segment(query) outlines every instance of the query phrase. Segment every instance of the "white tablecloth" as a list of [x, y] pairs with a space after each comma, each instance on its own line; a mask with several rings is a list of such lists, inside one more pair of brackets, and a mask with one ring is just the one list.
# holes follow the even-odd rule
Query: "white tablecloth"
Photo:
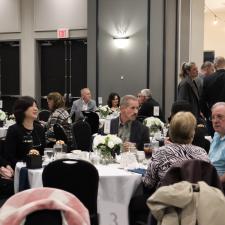
[[6, 137], [7, 132], [8, 128], [9, 127], [0, 127], [0, 138], [2, 138]]
[[[141, 175], [120, 169], [119, 169], [117, 164], [113, 164], [105, 166], [101, 165], [97, 166], [100, 178], [99, 182], [98, 201], [98, 212], [100, 215], [100, 225], [115, 225], [113, 224], [122, 225], [129, 225], [128, 218], [128, 208], [130, 200], [134, 192], [138, 186], [141, 182]], [[43, 169], [37, 169], [35, 170], [28, 170], [28, 177], [29, 183], [31, 188], [44, 186], [42, 184], [42, 173]], [[21, 167], [26, 165], [20, 162], [16, 164], [14, 183], [15, 192], [18, 192], [19, 184], [19, 174]]]

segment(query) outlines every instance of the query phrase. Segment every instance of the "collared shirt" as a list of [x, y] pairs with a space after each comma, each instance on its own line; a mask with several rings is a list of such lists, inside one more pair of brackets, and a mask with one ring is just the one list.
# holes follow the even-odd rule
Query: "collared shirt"
[[129, 121], [124, 124], [123, 125], [121, 121], [119, 117], [119, 122], [118, 137], [120, 137], [121, 138], [123, 142], [130, 141], [131, 126], [132, 122], [133, 121]]
[[215, 132], [212, 143], [211, 144], [209, 153], [209, 157], [211, 162], [216, 169], [220, 177], [221, 176], [225, 173], [225, 137], [220, 138], [222, 137], [218, 134], [220, 133]]
[[82, 101], [82, 111], [87, 111], [88, 109], [88, 103], [84, 103], [86, 102], [83, 100]]

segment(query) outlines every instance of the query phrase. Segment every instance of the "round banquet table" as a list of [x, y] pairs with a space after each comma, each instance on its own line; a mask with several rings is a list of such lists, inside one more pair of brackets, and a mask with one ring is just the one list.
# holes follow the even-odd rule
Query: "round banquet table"
[[[141, 174], [131, 172], [119, 168], [119, 164], [112, 164], [108, 165], [97, 165], [96, 167], [99, 173], [99, 178], [98, 201], [98, 211], [100, 219], [100, 225], [112, 224], [113, 225], [129, 225], [128, 213], [128, 209], [129, 203], [131, 198], [138, 186], [141, 182]], [[24, 162], [18, 162], [15, 170], [14, 185], [15, 193], [24, 189], [29, 188], [42, 187], [42, 174], [43, 168], [39, 169], [27, 169]], [[27, 183], [22, 181], [25, 173]], [[21, 188], [21, 183], [25, 185], [25, 186]], [[23, 171], [23, 176], [20, 175], [21, 171]]]

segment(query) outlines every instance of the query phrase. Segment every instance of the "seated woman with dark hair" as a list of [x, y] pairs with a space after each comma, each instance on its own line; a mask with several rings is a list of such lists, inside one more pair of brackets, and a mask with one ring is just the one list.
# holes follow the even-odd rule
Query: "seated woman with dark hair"
[[118, 111], [119, 111], [120, 101], [120, 96], [116, 93], [110, 93], [109, 97], [108, 98], [107, 103], [109, 107], [113, 112]]
[[209, 162], [208, 156], [206, 152], [203, 148], [198, 147], [191, 144], [194, 137], [196, 124], [196, 120], [193, 114], [189, 112], [177, 112], [172, 118], [169, 129], [169, 136], [172, 142], [161, 147], [154, 152], [153, 151], [152, 158], [151, 157], [147, 171], [143, 180], [145, 186], [151, 189], [157, 187], [160, 183], [161, 179], [165, 176], [166, 172], [173, 166], [177, 166], [182, 165], [183, 162], [187, 160], [197, 159]]
[[29, 96], [25, 96], [18, 99], [15, 103], [13, 111], [17, 123], [9, 127], [6, 135], [5, 154], [6, 159], [10, 164], [14, 168], [17, 162], [25, 159], [27, 154], [28, 154], [29, 150], [34, 149], [38, 150], [41, 155], [43, 155], [45, 144], [45, 133], [43, 127], [37, 123], [33, 122], [37, 119], [38, 111], [36, 100]]
[[64, 98], [60, 93], [56, 92], [53, 92], [48, 94], [47, 99], [49, 109], [51, 112], [51, 114], [45, 126], [47, 130], [48, 131], [53, 132], [53, 128], [54, 124], [58, 124], [62, 126], [64, 129], [67, 137], [70, 142], [72, 139], [72, 134], [71, 125], [72, 123], [71, 118], [69, 114], [65, 108], [65, 102]]

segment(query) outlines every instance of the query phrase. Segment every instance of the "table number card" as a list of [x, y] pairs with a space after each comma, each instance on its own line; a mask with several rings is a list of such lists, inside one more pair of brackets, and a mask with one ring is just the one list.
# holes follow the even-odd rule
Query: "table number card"
[[111, 120], [110, 119], [106, 119], [104, 123], [104, 133], [106, 134], [110, 134], [110, 130]]
[[120, 225], [129, 224], [128, 219], [128, 212], [127, 207], [124, 206], [124, 205], [117, 203], [110, 202], [106, 201], [102, 201], [101, 207], [100, 211], [101, 211], [100, 221], [100, 225], [106, 225], [101, 222], [104, 221], [108, 221], [108, 225]]
[[0, 109], [4, 108], [3, 107], [3, 102], [4, 101], [0, 100]]
[[159, 116], [159, 106], [154, 106], [153, 111], [153, 116]]

